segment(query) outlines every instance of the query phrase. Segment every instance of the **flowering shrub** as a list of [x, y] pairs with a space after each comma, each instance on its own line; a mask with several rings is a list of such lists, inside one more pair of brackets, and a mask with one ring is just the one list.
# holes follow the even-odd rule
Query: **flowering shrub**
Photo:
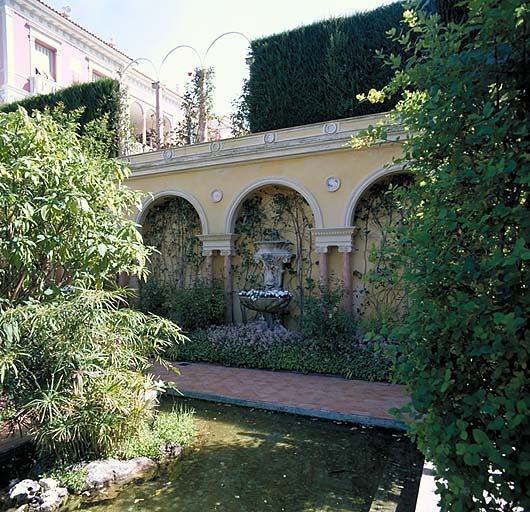
[[289, 297], [292, 298], [292, 294], [288, 290], [282, 289], [264, 289], [260, 290], [254, 289], [247, 290], [242, 290], [237, 294], [241, 297], [245, 297], [255, 301], [261, 298], [285, 298]]
[[365, 380], [388, 381], [391, 377], [390, 370], [391, 364], [375, 343], [365, 343], [357, 337], [351, 337], [349, 343], [344, 342], [339, 350], [332, 347], [325, 339], [305, 337], [303, 333], [281, 329], [268, 329], [260, 323], [252, 323], [244, 325], [231, 325], [219, 326], [194, 331], [189, 334], [189, 341], [184, 345], [180, 345], [174, 350], [169, 350], [168, 357], [181, 360], [211, 362], [231, 366], [321, 373], [342, 375], [352, 378]]

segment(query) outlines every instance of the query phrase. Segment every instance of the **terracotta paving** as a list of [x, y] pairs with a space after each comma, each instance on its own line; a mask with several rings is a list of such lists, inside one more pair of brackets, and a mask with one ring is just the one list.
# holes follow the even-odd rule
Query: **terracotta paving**
[[309, 415], [381, 426], [403, 428], [404, 424], [396, 420], [389, 410], [404, 405], [408, 400], [404, 387], [399, 385], [350, 380], [338, 377], [311, 374], [307, 375], [290, 372], [234, 368], [202, 363], [172, 363], [181, 373], [177, 376], [170, 370], [158, 366], [156, 372], [163, 380], [175, 382], [177, 388], [183, 395], [194, 397]]

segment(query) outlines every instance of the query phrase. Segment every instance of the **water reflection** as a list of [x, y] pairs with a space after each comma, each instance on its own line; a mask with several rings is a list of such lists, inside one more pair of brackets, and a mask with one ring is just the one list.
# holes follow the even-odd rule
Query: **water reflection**
[[178, 399], [196, 410], [201, 442], [176, 464], [164, 469], [151, 481], [132, 484], [113, 500], [95, 505], [82, 505], [94, 512], [134, 511], [249, 512], [281, 511], [292, 512], [368, 512], [375, 502], [379, 511], [413, 512], [422, 459], [411, 443], [400, 434], [368, 427], [354, 426], [276, 413], [192, 400]]

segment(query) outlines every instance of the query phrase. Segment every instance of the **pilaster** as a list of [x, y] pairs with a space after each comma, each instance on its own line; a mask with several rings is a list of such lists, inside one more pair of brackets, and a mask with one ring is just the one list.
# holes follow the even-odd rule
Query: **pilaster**
[[343, 305], [347, 311], [352, 311], [352, 302], [353, 286], [351, 262], [351, 255], [354, 249], [353, 242], [353, 238], [357, 228], [355, 227], [340, 227], [338, 228], [317, 228], [311, 230], [314, 240], [315, 250], [319, 255], [320, 287], [325, 288], [329, 286], [329, 275], [328, 252], [330, 247], [336, 247], [342, 258], [342, 286], [344, 291], [343, 300]]
[[234, 300], [233, 293], [233, 275], [232, 258], [235, 253], [235, 245], [238, 235], [230, 233], [228, 234], [219, 234], [199, 235], [198, 237], [202, 244], [202, 253], [207, 259], [207, 281], [213, 284], [213, 262], [214, 254], [217, 250], [223, 258], [223, 268], [224, 286], [226, 302], [226, 306], [225, 319], [227, 323], [233, 323], [233, 304]]

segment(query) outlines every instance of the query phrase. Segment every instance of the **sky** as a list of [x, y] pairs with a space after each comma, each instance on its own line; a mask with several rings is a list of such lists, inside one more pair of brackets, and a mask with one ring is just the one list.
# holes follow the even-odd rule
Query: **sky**
[[240, 95], [243, 79], [248, 76], [248, 67], [245, 62], [248, 51], [248, 43], [244, 36], [231, 34], [223, 36], [215, 42], [206, 56], [207, 47], [220, 35], [232, 31], [241, 32], [250, 40], [291, 29], [324, 19], [373, 9], [379, 6], [389, 4], [391, 0], [178, 0], [44, 0], [44, 2], [60, 12], [68, 5], [71, 19], [104, 40], [113, 42], [117, 48], [132, 58], [148, 58], [154, 63], [154, 67], [143, 61], [140, 68], [149, 75], [160, 79], [164, 85], [183, 94], [185, 84], [189, 79], [188, 73], [200, 65], [199, 59], [191, 49], [181, 48], [174, 51], [160, 68], [161, 62], [170, 50], [180, 45], [188, 45], [194, 47], [200, 55], [205, 67], [213, 66], [215, 70], [214, 110], [217, 115], [228, 115], [231, 109], [231, 102]]

